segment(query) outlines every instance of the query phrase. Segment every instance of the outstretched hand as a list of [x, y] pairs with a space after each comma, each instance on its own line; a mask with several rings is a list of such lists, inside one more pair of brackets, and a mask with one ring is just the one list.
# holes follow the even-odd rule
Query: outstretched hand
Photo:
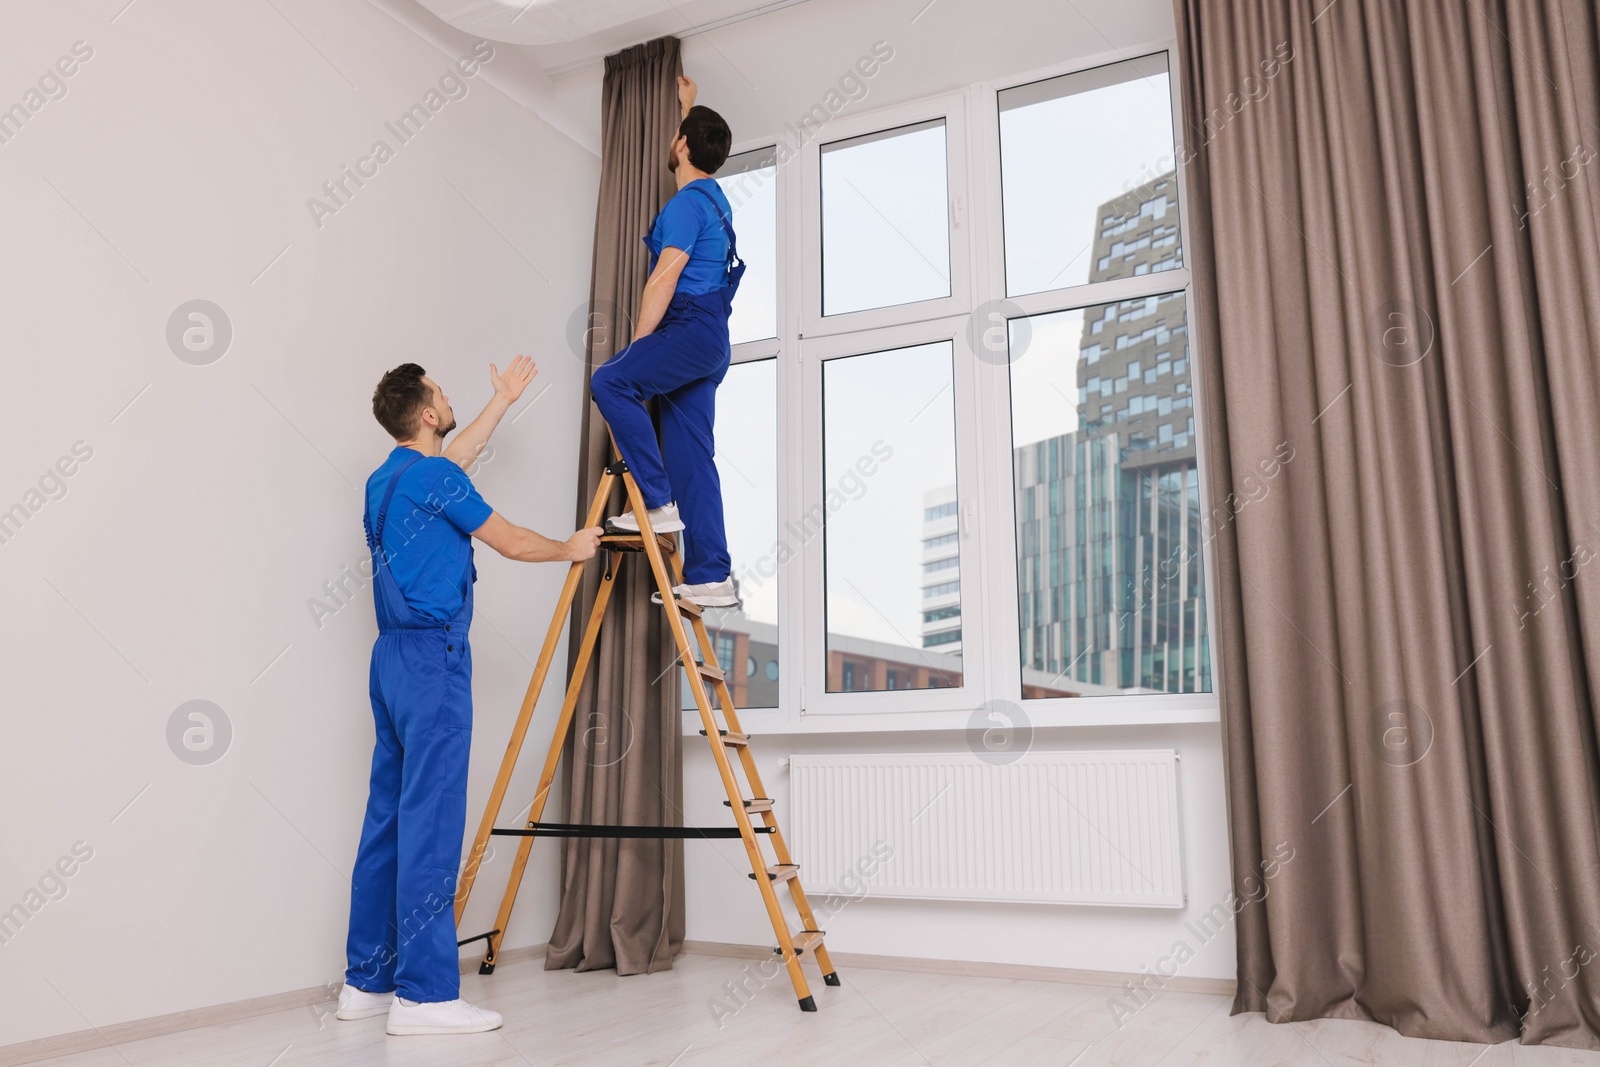
[[491, 363], [491, 381], [496, 395], [503, 397], [510, 403], [514, 403], [520, 396], [528, 384], [537, 375], [537, 368], [531, 358], [524, 355], [517, 355], [503, 374], [499, 372], [495, 364]]
[[685, 115], [693, 105], [697, 95], [697, 85], [692, 79], [686, 76], [680, 75], [677, 79], [678, 95], [682, 110]]

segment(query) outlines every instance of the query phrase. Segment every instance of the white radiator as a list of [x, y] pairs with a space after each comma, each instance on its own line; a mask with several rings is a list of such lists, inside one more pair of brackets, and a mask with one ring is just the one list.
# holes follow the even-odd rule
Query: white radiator
[[791, 829], [790, 847], [813, 892], [845, 893], [880, 897], [1161, 907], [1184, 906], [1176, 751], [1148, 750], [1029, 753], [1007, 766], [990, 765], [969, 754], [802, 755], [790, 758], [790, 801], [783, 818]]

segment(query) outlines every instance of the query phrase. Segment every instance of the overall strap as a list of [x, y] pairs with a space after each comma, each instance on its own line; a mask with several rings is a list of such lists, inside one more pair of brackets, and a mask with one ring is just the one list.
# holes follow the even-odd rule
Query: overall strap
[[728, 263], [730, 267], [735, 260], [742, 265], [743, 261], [737, 256], [735, 234], [727, 217], [722, 211], [716, 201], [704, 188], [697, 185], [687, 187], [703, 195], [712, 206], [721, 223], [728, 241]]
[[381, 556], [381, 539], [387, 515], [399, 478], [416, 463], [424, 457], [417, 453], [402, 464], [389, 481], [374, 523], [367, 530], [369, 547], [374, 554], [375, 561]]

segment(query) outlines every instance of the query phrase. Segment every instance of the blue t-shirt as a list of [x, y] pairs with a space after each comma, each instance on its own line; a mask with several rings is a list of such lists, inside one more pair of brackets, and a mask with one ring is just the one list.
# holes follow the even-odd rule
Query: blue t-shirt
[[[422, 458], [409, 467], [396, 485], [383, 530], [382, 545], [393, 576], [408, 605], [425, 617], [439, 622], [447, 621], [461, 608], [472, 576], [470, 533], [485, 524], [493, 510], [481, 497], [464, 471], [449, 459], [440, 456]], [[367, 513], [373, 525], [394, 472], [418, 453], [410, 448], [396, 447], [369, 479], [366, 486]]]
[[667, 247], [682, 249], [690, 256], [679, 277], [677, 290], [687, 295], [698, 295], [718, 290], [726, 286], [726, 270], [729, 249], [727, 236], [718, 211], [732, 223], [732, 209], [719, 184], [711, 177], [690, 182], [667, 202], [657, 217], [650, 236], [650, 247], [657, 257]]

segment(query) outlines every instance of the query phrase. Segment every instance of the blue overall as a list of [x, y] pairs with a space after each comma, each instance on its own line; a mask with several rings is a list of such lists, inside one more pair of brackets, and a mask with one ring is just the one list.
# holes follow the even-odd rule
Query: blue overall
[[374, 565], [374, 594], [379, 633], [372, 654], [369, 686], [376, 730], [369, 799], [353, 872], [346, 980], [353, 987], [377, 994], [394, 990], [407, 1001], [451, 1001], [459, 997], [459, 958], [453, 908], [465, 823], [472, 716], [469, 630], [473, 609], [472, 584], [477, 578], [469, 547], [464, 602], [446, 622], [426, 618], [408, 605], [392, 573], [381, 539], [399, 477], [423, 457], [418, 455], [403, 463], [390, 481], [374, 520], [369, 511], [364, 520]]
[[[727, 548], [720, 480], [714, 461], [715, 392], [731, 365], [728, 318], [745, 265], [737, 256], [733, 229], [711, 195], [691, 184], [679, 193], [697, 192], [713, 203], [728, 240], [724, 287], [695, 295], [676, 290], [656, 331], [631, 343], [594, 372], [591, 384], [594, 401], [607, 422], [649, 509], [676, 502], [685, 525], [684, 581], [692, 585], [728, 579], [732, 568]], [[660, 444], [646, 403], [659, 396]], [[652, 273], [662, 250], [646, 235]]]

